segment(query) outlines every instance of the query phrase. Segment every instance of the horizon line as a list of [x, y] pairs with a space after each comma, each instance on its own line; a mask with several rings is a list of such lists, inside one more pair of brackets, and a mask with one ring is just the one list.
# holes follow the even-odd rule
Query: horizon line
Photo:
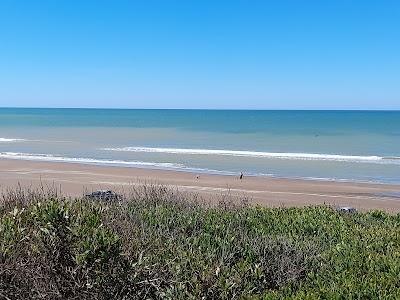
[[0, 109], [76, 109], [111, 110], [191, 110], [195, 110], [222, 111], [367, 111], [389, 111], [393, 112], [400, 111], [400, 109], [317, 109], [319, 108], [311, 109], [268, 109], [269, 108], [261, 109], [256, 109], [252, 108], [248, 109], [242, 108], [136, 108], [104, 107], [21, 107], [3, 106], [5, 107], [0, 106]]

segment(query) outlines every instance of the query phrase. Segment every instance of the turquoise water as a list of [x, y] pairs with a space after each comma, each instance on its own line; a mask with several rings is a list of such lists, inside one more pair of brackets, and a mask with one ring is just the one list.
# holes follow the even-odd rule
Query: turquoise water
[[101, 109], [34, 109], [0, 108], [0, 158], [35, 160], [62, 161], [66, 162], [180, 170], [199, 173], [219, 173], [236, 175], [242, 171], [246, 175], [314, 179], [393, 183], [400, 184], [400, 112], [396, 111], [247, 111], [213, 110], [123, 110]]

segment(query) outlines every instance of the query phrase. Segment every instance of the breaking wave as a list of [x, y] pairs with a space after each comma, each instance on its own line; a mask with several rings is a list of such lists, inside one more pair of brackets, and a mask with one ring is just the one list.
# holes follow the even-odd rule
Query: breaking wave
[[92, 164], [104, 165], [125, 166], [135, 166], [139, 167], [141, 166], [145, 167], [164, 168], [182, 169], [187, 167], [181, 164], [165, 163], [147, 162], [135, 161], [113, 160], [100, 159], [82, 158], [67, 157], [47, 154], [34, 154], [28, 153], [6, 152], [0, 152], [0, 158], [14, 159], [29, 160], [40, 161], [63, 162], [75, 163]]
[[11, 138], [0, 138], [0, 142], [15, 142], [26, 141], [25, 139]]
[[144, 153], [159, 153], [172, 154], [195, 155], [207, 155], [230, 156], [257, 158], [259, 158], [301, 160], [336, 161], [361, 162], [378, 163], [382, 163], [382, 164], [395, 162], [400, 163], [400, 158], [398, 157], [363, 156], [351, 155], [324, 154], [308, 153], [292, 153], [270, 152], [247, 151], [233, 150], [224, 150], [202, 149], [165, 148], [139, 147], [126, 147], [122, 148], [104, 148], [101, 150], [110, 151], [139, 152]]

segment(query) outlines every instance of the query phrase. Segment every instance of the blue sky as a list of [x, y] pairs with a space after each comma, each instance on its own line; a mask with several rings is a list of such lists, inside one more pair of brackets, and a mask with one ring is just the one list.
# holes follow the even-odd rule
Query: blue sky
[[343, 0], [319, 1], [296, 0], [254, 1], [161, 0], [59, 1], [30, 1], [0, 0], [0, 106], [27, 107], [185, 108], [244, 109], [400, 109], [400, 1]]

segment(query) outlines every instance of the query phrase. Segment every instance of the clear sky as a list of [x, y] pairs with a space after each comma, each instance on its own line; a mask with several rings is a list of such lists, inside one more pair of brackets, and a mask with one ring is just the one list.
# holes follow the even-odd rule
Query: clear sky
[[86, 107], [143, 108], [274, 109], [400, 109], [400, 1], [374, 0], [313, 0], [262, 0], [210, 0], [140, 0], [108, 0], [65, 0], [0, 0], [0, 107]]

